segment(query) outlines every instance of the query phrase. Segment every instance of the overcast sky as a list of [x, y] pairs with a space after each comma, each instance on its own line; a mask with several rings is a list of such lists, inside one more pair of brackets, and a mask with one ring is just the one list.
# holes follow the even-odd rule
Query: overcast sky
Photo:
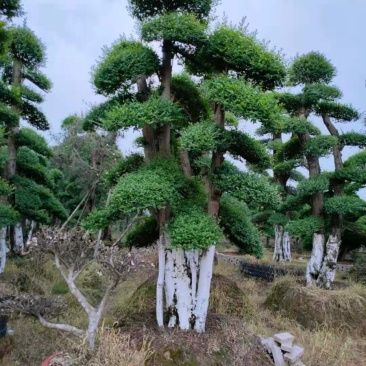
[[[366, 45], [364, 39], [366, 32], [366, 0], [223, 0], [216, 13], [220, 17], [226, 12], [227, 18], [237, 24], [244, 16], [250, 24], [249, 29], [258, 31], [259, 38], [269, 40], [272, 45], [282, 50], [288, 59], [296, 55], [315, 50], [324, 53], [339, 70], [334, 83], [344, 92], [344, 102], [351, 103], [361, 111], [366, 110], [366, 89], [365, 85], [366, 73]], [[43, 105], [43, 109], [51, 125], [52, 132], [59, 131], [61, 121], [70, 114], [79, 113], [88, 109], [88, 105], [102, 100], [94, 92], [90, 82], [90, 70], [100, 56], [103, 45], [109, 45], [122, 34], [130, 35], [135, 33], [134, 22], [126, 11], [127, 0], [23, 0], [27, 18], [27, 24], [43, 41], [47, 47], [48, 60], [45, 72], [52, 79], [54, 86]], [[352, 124], [339, 126], [343, 131], [354, 130], [358, 131], [365, 130], [362, 121]], [[131, 150], [132, 137], [129, 133], [121, 146], [125, 154]], [[326, 169], [331, 167], [331, 158], [322, 163]], [[344, 155], [350, 155], [349, 149]], [[253, 128], [247, 127], [249, 131]]]

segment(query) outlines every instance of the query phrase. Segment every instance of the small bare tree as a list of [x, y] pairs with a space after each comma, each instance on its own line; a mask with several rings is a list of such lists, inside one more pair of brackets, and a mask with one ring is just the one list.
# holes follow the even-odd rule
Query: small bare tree
[[[60, 309], [59, 298], [49, 299], [31, 296], [19, 296], [0, 303], [0, 313], [18, 312], [36, 317], [45, 327], [68, 332], [81, 337], [87, 336], [90, 349], [95, 351], [95, 341], [97, 329], [111, 291], [120, 281], [124, 279], [130, 271], [136, 269], [137, 254], [125, 251], [116, 247], [110, 248], [104, 247], [99, 243], [99, 255], [94, 259], [94, 253], [97, 242], [93, 240], [89, 234], [77, 228], [68, 232], [50, 229], [43, 232], [34, 248], [37, 252], [53, 254], [56, 266], [66, 282], [71, 293], [77, 300], [88, 316], [88, 328], [84, 330], [67, 324], [58, 324], [47, 321], [45, 317], [52, 314], [53, 304]], [[108, 280], [108, 285], [98, 306], [94, 307], [77, 286], [76, 280], [85, 269], [94, 262], [101, 264], [101, 270]]]

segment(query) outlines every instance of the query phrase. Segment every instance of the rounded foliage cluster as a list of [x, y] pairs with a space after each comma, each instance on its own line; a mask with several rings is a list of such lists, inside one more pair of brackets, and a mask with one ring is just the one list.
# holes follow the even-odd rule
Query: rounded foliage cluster
[[259, 258], [263, 255], [263, 246], [260, 238], [260, 234], [258, 230], [251, 221], [250, 211], [245, 203], [241, 202], [229, 195], [223, 195], [220, 204], [219, 216], [220, 220], [220, 226], [224, 228], [224, 233], [231, 242], [240, 248], [241, 252], [248, 254], [254, 255]]
[[97, 93], [104, 95], [108, 95], [113, 94], [134, 82], [139, 75], [143, 75], [150, 76], [157, 72], [159, 68], [159, 59], [156, 53], [150, 48], [141, 44], [140, 42], [132, 41], [128, 41], [123, 39], [111, 47], [105, 50], [104, 57], [94, 69], [93, 74], [93, 80]]
[[336, 69], [326, 57], [322, 54], [318, 52], [310, 52], [308, 54], [296, 57], [288, 72], [289, 76], [289, 80], [290, 84], [295, 86], [302, 84], [324, 83], [328, 85], [336, 75]]
[[167, 13], [176, 12], [183, 13], [183, 12], [196, 14], [195, 15], [200, 18], [207, 18], [210, 13], [215, 0], [148, 0], [150, 1], [142, 0], [129, 0], [130, 10], [133, 16], [139, 20], [143, 20], [146, 18], [153, 17]]
[[197, 55], [198, 63], [189, 63], [191, 71], [197, 74], [207, 73], [207, 69], [213, 73], [228, 71], [233, 71], [247, 80], [267, 90], [282, 86], [286, 73], [283, 61], [279, 55], [273, 52], [267, 50], [266, 46], [258, 41], [254, 35], [247, 34], [242, 30], [223, 25], [212, 33], [204, 46], [198, 51]]
[[42, 43], [31, 30], [26, 27], [15, 27], [10, 30], [11, 38], [11, 43], [9, 48], [9, 52], [11, 57], [22, 62], [26, 66], [32, 68], [36, 68], [40, 66], [44, 63], [46, 57], [45, 54], [45, 47]]
[[187, 44], [198, 44], [203, 42], [206, 38], [205, 34], [206, 24], [200, 21], [192, 14], [188, 14], [168, 13], [157, 18], [144, 22], [141, 29], [142, 38], [147, 42], [158, 41], [169, 41]]
[[182, 214], [174, 218], [169, 226], [169, 231], [170, 233], [172, 246], [182, 248], [185, 250], [206, 249], [212, 245], [217, 245], [222, 236], [221, 231], [211, 216], [206, 213], [195, 211], [188, 214]]

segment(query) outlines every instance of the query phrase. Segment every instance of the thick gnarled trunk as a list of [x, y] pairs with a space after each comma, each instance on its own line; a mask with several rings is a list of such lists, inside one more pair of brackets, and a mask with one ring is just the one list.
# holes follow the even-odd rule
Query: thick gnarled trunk
[[337, 261], [338, 256], [341, 243], [341, 237], [338, 233], [338, 235], [330, 235], [326, 244], [326, 250], [324, 259], [321, 267], [319, 276], [317, 280], [317, 286], [326, 289], [331, 289], [333, 283], [335, 278], [336, 273]]
[[[198, 250], [186, 251], [179, 248], [171, 249], [167, 249], [167, 236], [159, 238], [159, 271], [157, 289], [157, 320], [159, 326], [177, 327], [182, 330], [188, 330], [192, 329], [200, 333], [205, 331], [205, 327], [208, 310], [213, 263], [214, 259], [215, 247], [211, 245], [206, 251]], [[168, 320], [164, 324], [164, 318]]]
[[320, 272], [322, 264], [324, 253], [324, 244], [325, 240], [324, 238], [324, 234], [318, 233], [314, 233], [313, 238], [313, 242], [311, 257], [308, 264], [306, 274], [306, 282], [308, 286], [316, 285]]

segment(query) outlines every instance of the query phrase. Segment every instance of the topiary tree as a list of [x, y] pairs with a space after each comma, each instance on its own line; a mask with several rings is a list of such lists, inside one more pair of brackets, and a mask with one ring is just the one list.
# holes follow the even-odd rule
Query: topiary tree
[[[148, 210], [157, 222], [159, 229], [158, 251], [159, 255], [159, 271], [157, 287], [157, 325], [204, 331], [208, 309], [210, 286], [215, 248], [221, 237], [219, 218], [226, 233], [250, 253], [261, 256], [261, 248], [257, 233], [251, 222], [249, 210], [235, 218], [235, 213], [243, 207], [246, 197], [239, 194], [250, 181], [255, 188], [246, 191], [255, 196], [258, 185], [270, 185], [255, 176], [243, 174], [232, 166], [224, 163], [224, 155], [228, 152], [237, 158], [241, 158], [263, 170], [270, 166], [270, 159], [262, 145], [237, 128], [228, 128], [239, 118], [270, 125], [278, 120], [280, 112], [274, 97], [264, 91], [283, 85], [285, 70], [280, 56], [270, 51], [242, 28], [223, 25], [209, 32], [207, 22], [213, 1], [148, 2], [130, 0], [131, 13], [140, 21], [142, 39], [146, 42], [161, 42], [161, 60], [149, 46], [124, 39], [104, 51], [104, 55], [93, 71], [93, 79], [97, 92], [113, 97], [122, 93], [129, 96], [121, 104], [108, 109], [101, 118], [104, 128], [111, 130], [133, 128], [142, 130], [145, 162], [142, 166], [130, 167], [117, 182], [108, 208], [92, 214], [86, 224], [89, 229], [101, 227], [113, 219], [137, 212]], [[186, 66], [187, 73], [172, 77], [172, 64], [176, 57]], [[205, 78], [199, 86], [188, 76], [192, 73]], [[273, 188], [273, 200], [279, 202], [276, 187]], [[252, 231], [247, 233], [240, 229], [241, 222]], [[221, 195], [225, 195], [220, 214]]]
[[[37, 128], [41, 130], [45, 130], [49, 128], [45, 115], [37, 108], [37, 104], [43, 103], [43, 96], [29, 86], [22, 84], [26, 80], [44, 92], [48, 92], [51, 87], [50, 81], [38, 69], [44, 65], [45, 59], [45, 47], [32, 31], [24, 25], [23, 27], [13, 27], [9, 29], [9, 45], [6, 56], [1, 66], [1, 75], [2, 79], [0, 89], [1, 89], [0, 98], [2, 102], [2, 116], [1, 121], [8, 144], [6, 169], [3, 172], [3, 178], [10, 182], [16, 174], [17, 149], [16, 140], [16, 136], [19, 130], [20, 118], [24, 119]], [[14, 230], [11, 225], [10, 237], [12, 250], [19, 251], [23, 247], [16, 247], [14, 241]], [[11, 202], [14, 203], [14, 196], [10, 196]], [[19, 224], [17, 229], [19, 232]]]
[[[341, 202], [350, 203], [348, 196], [343, 198], [345, 180], [339, 177], [342, 166], [341, 151], [346, 144], [353, 145], [355, 140], [363, 140], [363, 136], [355, 134], [340, 136], [331, 121], [332, 117], [335, 121], [353, 121], [359, 118], [358, 112], [351, 106], [343, 105], [338, 102], [342, 94], [338, 88], [329, 85], [336, 73], [334, 66], [320, 53], [313, 52], [306, 55], [300, 56], [295, 59], [289, 70], [289, 84], [293, 86], [302, 85], [301, 93], [297, 94], [283, 93], [279, 95], [279, 100], [291, 117], [288, 121], [288, 131], [296, 135], [300, 148], [304, 153], [310, 179], [299, 184], [300, 198], [311, 198], [312, 217], [318, 224], [314, 226], [309, 226], [309, 230], [315, 229], [312, 247], [312, 255], [307, 270], [307, 285], [315, 284], [321, 287], [330, 288], [335, 276], [336, 263], [341, 242], [342, 222], [343, 211]], [[332, 174], [321, 173], [319, 158], [333, 153], [336, 171]], [[319, 130], [306, 119], [312, 114], [321, 117], [331, 135], [321, 135]], [[331, 216], [331, 233], [325, 246], [326, 223], [328, 216]], [[355, 209], [362, 203], [353, 199], [351, 203], [356, 204]]]
[[[287, 199], [294, 201], [297, 192], [295, 187], [289, 184], [292, 182], [298, 183], [306, 178], [296, 169], [306, 165], [304, 152], [301, 148], [298, 137], [293, 133], [289, 140], [283, 142], [283, 135], [289, 132], [289, 122], [286, 116], [283, 116], [279, 122], [274, 126], [270, 126], [270, 128], [262, 127], [257, 130], [257, 134], [261, 136], [267, 136], [262, 141], [273, 153], [272, 165], [273, 173], [273, 182], [278, 185], [282, 200], [282, 204], [277, 206], [272, 211], [267, 208], [266, 212], [258, 215], [255, 219], [267, 228], [268, 234], [275, 237], [275, 246], [273, 256], [274, 261], [291, 261], [291, 239], [289, 233], [285, 229], [288, 221], [298, 216], [298, 213], [301, 208], [301, 202], [297, 205], [292, 205], [290, 208], [286, 203]], [[269, 224], [271, 228], [267, 227]]]
[[[23, 230], [26, 228], [26, 221], [29, 225], [28, 241], [30, 240], [35, 223], [51, 225], [58, 220], [65, 220], [67, 216], [65, 209], [55, 195], [56, 190], [56, 186], [54, 178], [55, 170], [51, 169], [49, 160], [52, 155], [52, 151], [45, 139], [30, 128], [24, 127], [20, 129], [15, 137], [17, 153], [17, 174], [11, 179], [14, 189], [14, 207], [19, 214], [20, 219], [15, 226], [15, 246], [18, 252], [22, 252], [24, 248]], [[0, 148], [5, 161], [6, 159], [6, 145]], [[0, 171], [3, 172], [6, 167], [5, 163], [0, 165]]]
[[[6, 241], [6, 227], [9, 225], [14, 224], [17, 218], [17, 214], [8, 204], [8, 197], [11, 192], [10, 186], [1, 176], [0, 183], [0, 252], [0, 273], [4, 272], [6, 261], [6, 254], [7, 250]], [[0, 64], [2, 65], [6, 59], [10, 38], [10, 33], [7, 24], [13, 18], [22, 15], [22, 6], [20, 0], [5, 0], [0, 3]], [[4, 85], [0, 83], [0, 120], [9, 122], [14, 121], [14, 116], [8, 109], [6, 103], [13, 98], [8, 92]], [[0, 131], [0, 139], [2, 143], [4, 138], [4, 126], [1, 124]]]

